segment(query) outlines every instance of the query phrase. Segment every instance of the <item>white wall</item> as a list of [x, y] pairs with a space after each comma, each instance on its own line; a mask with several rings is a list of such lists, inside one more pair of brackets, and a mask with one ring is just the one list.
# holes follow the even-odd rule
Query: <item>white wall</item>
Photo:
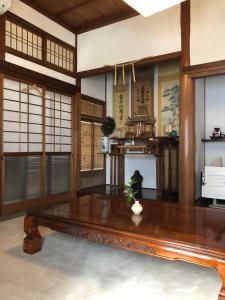
[[121, 63], [146, 57], [164, 54], [181, 50], [180, 25], [180, 6], [178, 5], [149, 17], [145, 19], [143, 16], [139, 16], [94, 30], [78, 35], [78, 71], [82, 71], [119, 63]]
[[191, 63], [192, 65], [204, 63], [211, 62], [219, 60], [225, 60], [225, 0], [192, 0], [191, 3]]
[[225, 134], [225, 120], [224, 116], [225, 108], [225, 75], [220, 76], [215, 76], [196, 80], [196, 92], [195, 90], [196, 98], [196, 198], [199, 198], [201, 194], [201, 188], [200, 183], [201, 173], [203, 170], [204, 166], [209, 166], [216, 159], [222, 157], [223, 166], [225, 166], [225, 143], [204, 143], [200, 140], [204, 138], [209, 138], [212, 134], [214, 127], [220, 127]]
[[[6, 53], [5, 55], [5, 59], [6, 61], [25, 68], [42, 74], [61, 80], [71, 84], [75, 84], [76, 82], [75, 78], [68, 76], [51, 69], [32, 62], [21, 58], [16, 56], [9, 53]], [[29, 74], [28, 72], [28, 76], [29, 78]]]
[[105, 101], [105, 75], [97, 75], [99, 76], [94, 76], [82, 79], [81, 82], [81, 93], [98, 99], [104, 101]]
[[196, 123], [195, 121], [196, 139], [196, 157], [196, 190], [196, 199], [199, 199], [201, 196], [201, 172], [203, 171], [204, 165], [204, 160], [205, 156], [204, 151], [204, 143], [201, 142], [201, 139], [204, 138], [205, 134], [205, 110], [204, 112], [205, 106], [205, 79], [198, 79], [196, 80], [195, 89], [195, 94], [196, 100], [195, 113]]
[[[225, 119], [224, 115], [225, 109], [225, 75], [221, 76], [216, 76], [205, 78], [205, 136], [208, 137], [212, 134], [213, 127], [220, 127], [225, 134]], [[205, 159], [206, 165], [210, 165], [211, 161], [221, 156], [225, 167], [225, 143], [206, 143], [205, 148]]]
[[[12, 6], [10, 9], [11, 12], [52, 35], [61, 40], [75, 47], [75, 35], [71, 32], [45, 16], [33, 9], [29, 6], [18, 0], [12, 0]], [[6, 53], [5, 58], [6, 61], [40, 73], [72, 84], [76, 84], [76, 80], [73, 77], [65, 75], [61, 73], [35, 63], [33, 63], [28, 60]]]

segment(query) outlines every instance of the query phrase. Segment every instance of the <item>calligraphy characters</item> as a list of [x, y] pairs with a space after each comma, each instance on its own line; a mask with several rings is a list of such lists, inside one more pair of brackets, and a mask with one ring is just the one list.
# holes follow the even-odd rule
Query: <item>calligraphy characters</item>
[[124, 115], [124, 96], [121, 92], [119, 95], [119, 118], [122, 122]]
[[149, 111], [150, 93], [149, 88], [143, 85], [139, 88], [137, 88], [136, 93], [137, 110], [135, 113], [136, 115], [143, 116], [147, 116], [149, 115]]

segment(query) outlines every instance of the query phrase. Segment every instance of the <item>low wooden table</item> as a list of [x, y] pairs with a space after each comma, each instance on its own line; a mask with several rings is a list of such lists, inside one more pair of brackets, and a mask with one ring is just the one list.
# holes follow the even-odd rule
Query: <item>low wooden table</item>
[[221, 210], [201, 207], [189, 206], [184, 206], [174, 203], [156, 201], [144, 200], [142, 202], [144, 209], [141, 217], [133, 217], [132, 214], [123, 197], [100, 195], [96, 194], [83, 196], [70, 203], [59, 204], [49, 209], [29, 210], [25, 219], [24, 226], [24, 230], [27, 235], [24, 241], [24, 250], [26, 253], [33, 254], [41, 250], [42, 246], [42, 239], [38, 229], [38, 225], [48, 227], [54, 230], [94, 241], [151, 255], [174, 260], [180, 260], [215, 268], [222, 278], [222, 287], [219, 294], [219, 300], [225, 300], [225, 210]]

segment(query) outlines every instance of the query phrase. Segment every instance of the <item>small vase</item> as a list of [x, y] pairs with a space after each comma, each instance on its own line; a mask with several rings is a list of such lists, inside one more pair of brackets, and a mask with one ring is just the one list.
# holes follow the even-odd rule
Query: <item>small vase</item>
[[136, 202], [132, 205], [131, 209], [135, 215], [140, 215], [140, 214], [143, 210], [143, 208], [139, 201], [137, 200], [134, 201]]
[[109, 137], [105, 136], [104, 135], [101, 139], [102, 148], [102, 152], [104, 153], [108, 153], [109, 151]]

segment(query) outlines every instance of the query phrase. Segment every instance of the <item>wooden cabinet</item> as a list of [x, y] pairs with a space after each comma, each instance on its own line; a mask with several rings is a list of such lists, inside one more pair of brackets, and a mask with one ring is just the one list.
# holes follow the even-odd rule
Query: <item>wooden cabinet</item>
[[[156, 141], [154, 141], [153, 146], [156, 150], [155, 155], [157, 159], [157, 166], [156, 170], [157, 182], [157, 190], [158, 194], [167, 193], [174, 193], [178, 192], [178, 145], [179, 143], [177, 139], [168, 137], [158, 137]], [[151, 140], [150, 143], [151, 145]]]
[[[178, 192], [178, 147], [179, 143], [177, 138], [167, 137], [156, 137], [149, 139], [135, 139], [135, 145], [125, 145], [126, 139], [117, 139], [119, 143], [111, 145], [110, 160], [110, 184], [113, 189], [116, 187], [122, 187], [124, 184], [124, 156], [130, 154], [134, 155], [136, 154], [140, 156], [141, 154], [146, 155], [154, 155], [156, 158], [156, 171], [157, 193], [160, 195], [166, 193], [174, 193]], [[142, 152], [138, 151], [138, 149], [142, 149]]]

